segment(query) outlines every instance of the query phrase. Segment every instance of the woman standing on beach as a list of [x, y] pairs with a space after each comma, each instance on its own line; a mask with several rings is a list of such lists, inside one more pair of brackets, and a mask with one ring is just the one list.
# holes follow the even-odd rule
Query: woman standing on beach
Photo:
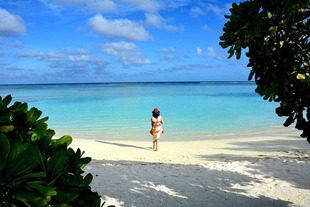
[[159, 140], [161, 135], [164, 132], [162, 128], [162, 124], [164, 124], [164, 122], [163, 118], [160, 114], [160, 111], [156, 108], [154, 108], [153, 112], [152, 110], [151, 127], [152, 125], [151, 133], [153, 136], [153, 149], [156, 151], [158, 151]]

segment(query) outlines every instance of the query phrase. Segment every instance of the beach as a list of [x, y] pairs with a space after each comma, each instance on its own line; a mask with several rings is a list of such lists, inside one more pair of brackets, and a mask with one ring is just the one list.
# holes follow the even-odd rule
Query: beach
[[303, 207], [310, 206], [310, 181], [309, 177], [310, 167], [310, 144], [304, 139], [300, 138], [298, 130], [283, 128], [276, 130], [278, 131], [253, 134], [233, 134], [228, 138], [223, 137], [215, 139], [192, 141], [169, 141], [169, 135], [162, 136], [158, 152], [153, 151], [151, 141], [110, 140], [98, 139], [84, 139], [80, 138], [74, 139], [71, 148], [79, 148], [86, 153], [83, 155], [92, 157], [91, 163], [84, 168], [85, 173], [91, 173], [94, 177], [91, 185], [93, 190], [99, 193], [105, 203], [104, 206], [114, 205], [118, 207], [167, 206], [299, 206]]
[[[56, 138], [65, 135], [72, 135], [73, 143], [69, 146], [75, 149], [80, 148], [93, 161], [84, 168], [85, 172], [93, 174], [92, 190], [98, 192], [106, 206], [112, 205], [119, 207], [144, 207], [231, 206], [242, 207], [279, 206], [310, 207], [310, 181], [309, 177], [310, 167], [310, 144], [299, 136], [300, 132], [292, 127], [288, 128], [282, 127], [285, 119], [276, 115], [274, 111], [279, 103], [266, 103], [254, 91], [256, 84], [249, 82], [175, 82], [173, 83], [117, 83], [16, 85], [0, 86], [2, 94], [13, 94], [14, 101], [28, 102], [29, 107], [36, 107], [43, 111], [43, 117], [49, 116], [48, 127], [56, 131]], [[152, 138], [149, 133], [151, 113], [154, 107], [158, 107], [165, 121], [163, 128], [165, 132], [159, 142], [159, 151], [155, 152], [152, 148]]]

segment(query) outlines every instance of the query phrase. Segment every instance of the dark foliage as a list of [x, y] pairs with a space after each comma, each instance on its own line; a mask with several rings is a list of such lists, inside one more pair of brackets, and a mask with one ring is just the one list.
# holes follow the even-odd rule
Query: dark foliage
[[266, 100], [279, 102], [279, 106], [276, 110], [277, 115], [287, 117], [284, 126], [288, 126], [296, 122], [295, 128], [303, 131], [301, 137], [307, 138], [310, 143], [310, 60], [310, 47], [309, 43], [310, 27], [310, 0], [275, 0], [271, 1], [257, 0], [251, 0], [238, 4], [234, 3], [230, 9], [231, 15], [225, 16], [228, 20], [223, 29], [224, 33], [220, 38], [220, 45], [224, 48], [228, 48], [229, 58], [235, 55], [238, 60], [241, 56], [243, 48], [248, 48], [246, 55], [249, 59], [248, 65], [251, 69], [249, 76], [249, 80], [254, 79], [257, 85], [256, 92]]
[[92, 160], [88, 157], [82, 157], [83, 153], [78, 149], [75, 151], [67, 146], [72, 142], [71, 136], [64, 136], [58, 139], [51, 139], [55, 134], [54, 130], [49, 129], [46, 123], [47, 117], [39, 119], [42, 112], [35, 108], [28, 109], [27, 103], [16, 102], [10, 106], [12, 99], [10, 95], [4, 98], [0, 97], [0, 207], [39, 207], [43, 206], [82, 207], [100, 207], [100, 197], [97, 192], [92, 192], [90, 186], [92, 179], [92, 174], [83, 175], [83, 167]]

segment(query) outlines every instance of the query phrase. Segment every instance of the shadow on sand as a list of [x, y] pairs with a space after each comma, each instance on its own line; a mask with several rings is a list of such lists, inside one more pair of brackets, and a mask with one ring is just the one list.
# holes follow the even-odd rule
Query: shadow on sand
[[106, 144], [113, 145], [121, 147], [126, 147], [138, 149], [147, 150], [154, 150], [150, 147], [143, 147], [134, 145], [124, 144], [112, 142], [105, 141], [99, 140], [97, 140], [95, 141], [101, 143]]
[[[236, 172], [206, 168], [199, 165], [189, 165], [139, 162], [123, 161], [112, 161], [107, 160], [92, 162], [87, 171], [92, 173], [95, 176], [92, 184], [92, 189], [100, 194], [104, 200], [116, 199], [118, 204], [116, 207], [131, 206], [139, 207], [150, 206], [200, 206], [215, 207], [219, 206], [242, 207], [259, 207], [263, 206], [274, 207], [281, 207], [292, 206], [292, 202], [288, 200], [283, 200], [271, 198], [261, 194], [255, 196], [247, 194], [249, 189], [265, 185], [261, 179]], [[294, 176], [283, 178], [283, 174], [278, 173], [278, 169], [268, 167], [263, 164], [252, 167], [248, 167], [250, 171], [261, 170], [266, 173], [295, 184], [302, 188], [308, 189], [309, 183], [304, 184]], [[269, 195], [269, 188], [265, 193]], [[279, 170], [287, 171], [284, 168]], [[277, 192], [277, 189], [272, 190]], [[291, 173], [285, 172], [289, 175]]]
[[[310, 181], [305, 174], [305, 172], [310, 172], [310, 145], [305, 139], [297, 138], [294, 140], [271, 140], [267, 141], [237, 142], [232, 142], [233, 147], [227, 148], [220, 148], [224, 150], [247, 151], [256, 151], [258, 150], [266, 152], [275, 152], [270, 155], [258, 154], [258, 157], [248, 157], [240, 155], [232, 154], [208, 155], [196, 156], [206, 161], [215, 161], [232, 162], [237, 161], [244, 160], [248, 161], [252, 163], [257, 163], [257, 165], [252, 167], [254, 170], [263, 172], [268, 174], [268, 175], [277, 179], [284, 180], [294, 185], [298, 188], [305, 189], [309, 189]], [[277, 166], [271, 164], [275, 162], [268, 162], [268, 160], [273, 160], [278, 163]]]
[[[299, 198], [302, 197], [301, 203], [306, 202], [300, 206], [307, 206], [310, 202], [307, 197], [310, 193], [309, 191], [310, 181], [305, 173], [310, 171], [310, 167], [309, 146], [302, 140], [296, 140], [296, 145], [289, 145], [293, 141], [277, 140], [270, 141], [238, 142], [233, 143], [229, 150], [245, 150], [258, 151], [259, 148], [263, 151], [272, 152], [278, 149], [283, 154], [287, 153], [287, 157], [269, 156], [247, 157], [240, 155], [229, 154], [207, 155], [199, 155], [199, 158], [208, 161], [219, 161], [215, 163], [224, 166], [220, 171], [219, 168], [212, 168], [212, 164], [204, 166], [196, 165], [171, 164], [121, 160], [120, 161], [104, 160], [100, 160], [92, 161], [87, 167], [86, 172], [92, 173], [94, 177], [92, 184], [92, 189], [100, 194], [107, 202], [105, 206], [115, 203], [117, 207], [123, 207], [132, 206], [136, 207], [179, 206], [199, 206], [216, 207], [220, 206], [239, 207], [259, 207], [263, 206], [274, 207], [282, 207], [295, 206], [291, 199], [297, 197], [296, 192], [299, 188], [301, 193], [297, 193]], [[238, 168], [239, 161], [246, 165], [246, 174], [242, 171], [226, 170], [226, 165], [233, 163]], [[96, 141], [106, 144], [116, 145], [122, 147], [129, 147], [146, 150], [152, 150], [149, 148], [103, 141]], [[278, 180], [282, 183], [288, 183], [294, 187], [295, 194], [286, 191], [285, 186], [278, 186]], [[280, 195], [280, 199], [273, 197], [279, 191], [286, 195]], [[266, 179], [272, 183], [266, 184]], [[303, 154], [308, 156], [300, 158]]]

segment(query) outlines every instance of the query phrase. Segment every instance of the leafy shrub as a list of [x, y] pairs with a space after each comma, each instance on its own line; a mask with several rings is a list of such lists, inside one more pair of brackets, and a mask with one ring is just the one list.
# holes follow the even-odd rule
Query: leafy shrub
[[54, 130], [49, 129], [46, 123], [48, 117], [39, 119], [42, 112], [36, 108], [28, 109], [27, 103], [16, 102], [10, 106], [12, 99], [11, 95], [4, 98], [0, 97], [0, 207], [8, 206], [15, 207], [36, 207], [40, 206], [85, 207], [100, 206], [100, 196], [95, 192], [91, 191], [90, 184], [93, 178], [91, 174], [83, 175], [84, 171], [82, 170], [92, 159], [88, 157], [82, 157], [83, 154], [80, 149], [74, 150], [68, 147], [73, 139], [69, 136], [64, 136], [58, 139], [51, 139], [55, 134]]
[[257, 85], [255, 92], [262, 96], [264, 100], [278, 102], [279, 104], [275, 111], [278, 116], [283, 117], [287, 117], [283, 125], [287, 127], [296, 122], [295, 128], [302, 131], [301, 137], [306, 138], [310, 144], [310, 44], [309, 40], [310, 16], [310, 0], [297, 0], [293, 1], [283, 0], [275, 0], [269, 1], [255, 0], [238, 3], [233, 3], [230, 9], [230, 15], [224, 15], [228, 19], [223, 28], [223, 34], [220, 38], [220, 44], [222, 48], [228, 48], [229, 58], [235, 56], [239, 60], [243, 51], [247, 48], [246, 57], [250, 59], [247, 67], [251, 68], [248, 80], [254, 80]]

